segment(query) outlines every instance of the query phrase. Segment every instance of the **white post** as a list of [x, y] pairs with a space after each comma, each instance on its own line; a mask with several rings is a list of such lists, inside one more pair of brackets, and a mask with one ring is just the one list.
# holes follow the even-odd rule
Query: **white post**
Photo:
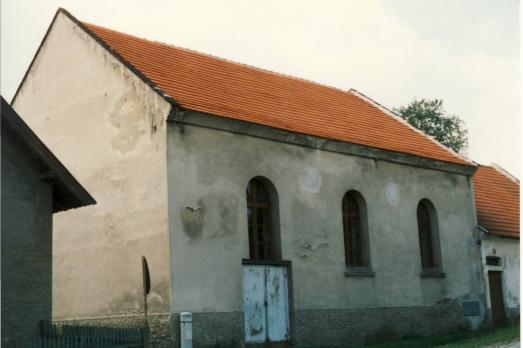
[[181, 348], [192, 348], [192, 313], [190, 312], [181, 312], [180, 315], [181, 340]]

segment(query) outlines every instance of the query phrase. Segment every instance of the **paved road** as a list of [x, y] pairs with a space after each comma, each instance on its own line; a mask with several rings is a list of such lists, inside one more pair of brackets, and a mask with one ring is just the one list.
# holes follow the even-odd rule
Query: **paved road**
[[502, 342], [487, 346], [484, 348], [520, 348], [520, 341], [519, 339], [515, 339], [510, 341]]

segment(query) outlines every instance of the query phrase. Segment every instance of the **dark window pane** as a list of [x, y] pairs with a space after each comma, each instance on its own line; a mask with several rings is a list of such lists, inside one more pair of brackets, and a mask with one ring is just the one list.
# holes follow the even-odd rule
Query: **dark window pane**
[[435, 265], [433, 252], [432, 229], [429, 210], [423, 201], [419, 203], [417, 211], [418, 226], [420, 249], [422, 268], [431, 268]]
[[347, 265], [356, 267], [363, 266], [362, 254], [363, 246], [363, 241], [360, 220], [360, 208], [354, 194], [348, 193], [343, 197], [342, 208], [343, 222], [345, 246], [346, 262]]
[[486, 264], [488, 265], [495, 266], [499, 266], [501, 265], [500, 258], [495, 256], [487, 256], [486, 259]]
[[250, 183], [247, 187], [246, 194], [247, 202], [252, 202], [251, 187]]
[[247, 209], [248, 215], [248, 224], [252, 224], [253, 223], [252, 219], [253, 221], [253, 217], [252, 208], [248, 207]]
[[271, 245], [269, 243], [271, 239], [271, 205], [269, 193], [263, 183], [259, 179], [254, 179], [249, 182], [246, 193], [248, 212], [249, 236], [249, 242], [252, 246], [250, 256], [253, 259], [267, 259], [271, 257], [270, 249]]
[[257, 195], [257, 203], [265, 204], [269, 204], [270, 203], [269, 196], [264, 186], [258, 186]]

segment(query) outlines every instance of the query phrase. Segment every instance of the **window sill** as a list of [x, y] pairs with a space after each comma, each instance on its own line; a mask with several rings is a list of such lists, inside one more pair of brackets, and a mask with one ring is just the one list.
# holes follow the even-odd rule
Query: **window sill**
[[363, 267], [354, 268], [350, 267], [347, 267], [345, 271], [345, 276], [348, 277], [374, 277], [375, 275], [371, 268]]
[[273, 260], [253, 259], [249, 259], [243, 258], [242, 261], [242, 265], [257, 265], [278, 266], [289, 266], [291, 265], [291, 261], [285, 260]]
[[422, 269], [421, 275], [420, 273], [421, 278], [445, 278], [446, 275], [441, 269], [437, 268], [432, 268], [428, 269]]

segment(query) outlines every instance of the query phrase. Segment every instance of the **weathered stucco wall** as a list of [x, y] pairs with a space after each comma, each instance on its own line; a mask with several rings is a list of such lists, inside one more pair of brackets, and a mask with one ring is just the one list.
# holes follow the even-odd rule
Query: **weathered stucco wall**
[[1, 151], [1, 179], [2, 185], [1, 198], [1, 283], [2, 345], [8, 346], [9, 342], [36, 337], [39, 335], [39, 320], [50, 320], [52, 299], [52, 233], [53, 191], [51, 183], [42, 180], [40, 164], [25, 145], [8, 133], [2, 132]]
[[[169, 210], [170, 217], [172, 280], [172, 311], [215, 312], [243, 311], [241, 259], [249, 257], [245, 189], [252, 177], [263, 176], [273, 183], [278, 192], [282, 251], [283, 259], [292, 261], [294, 310], [418, 306], [429, 306], [454, 300], [478, 300], [477, 287], [479, 278], [474, 239], [475, 216], [470, 185], [466, 176], [320, 150], [173, 122], [168, 127]], [[352, 189], [359, 191], [365, 199], [367, 207], [371, 262], [375, 277], [345, 277], [345, 269], [341, 203], [344, 193]], [[437, 211], [445, 278], [422, 278], [416, 212], [418, 202], [424, 198], [430, 199]]]
[[151, 270], [152, 284], [149, 307], [152, 312], [168, 312], [170, 287], [165, 138], [165, 120], [170, 108], [168, 104], [65, 15], [60, 12], [12, 106], [24, 117], [27, 123], [92, 195], [98, 204], [78, 210], [56, 214], [54, 222], [54, 240], [53, 315], [57, 318], [78, 318], [108, 316], [143, 312], [141, 256], [146, 255]]
[[[506, 313], [512, 319], [519, 318], [520, 296], [520, 273], [519, 269], [520, 261], [520, 257], [519, 253], [520, 249], [519, 240], [510, 238], [503, 238], [495, 236], [488, 236], [481, 240], [482, 246], [482, 258], [483, 272], [486, 290], [486, 303], [488, 308], [491, 309], [490, 293], [488, 283], [488, 270], [498, 270], [502, 272], [502, 280], [503, 296]], [[486, 256], [496, 256], [501, 259], [501, 263], [500, 267], [486, 266]]]

